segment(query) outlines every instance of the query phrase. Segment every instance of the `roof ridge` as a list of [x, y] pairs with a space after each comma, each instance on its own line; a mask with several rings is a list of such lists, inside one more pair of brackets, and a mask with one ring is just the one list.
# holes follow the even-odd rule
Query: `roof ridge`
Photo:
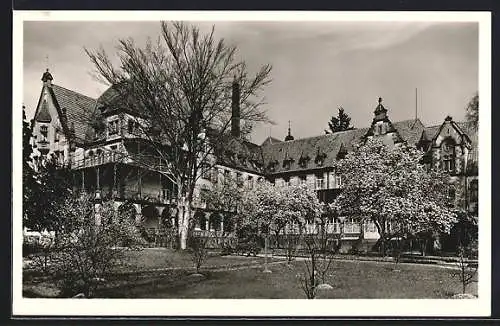
[[81, 93], [70, 89], [60, 85], [56, 84], [52, 84], [52, 87], [55, 86], [63, 89], [67, 91], [72, 92], [81, 96], [86, 97], [89, 99], [94, 100], [92, 101], [97, 101], [97, 99]]

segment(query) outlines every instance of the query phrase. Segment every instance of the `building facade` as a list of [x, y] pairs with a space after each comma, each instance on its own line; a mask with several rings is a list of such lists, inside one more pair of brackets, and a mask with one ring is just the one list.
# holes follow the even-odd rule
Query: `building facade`
[[[132, 110], [119, 98], [118, 93], [111, 87], [96, 100], [55, 84], [52, 76], [48, 70], [42, 76], [42, 90], [32, 123], [33, 135], [32, 143], [34, 165], [42, 164], [44, 159], [51, 157], [74, 170], [75, 189], [103, 199], [113, 199], [118, 207], [123, 203], [132, 203], [137, 220], [153, 235], [163, 228], [174, 228], [177, 223], [174, 210], [177, 188], [168, 170], [168, 163], [154, 158], [147, 141], [141, 133], [141, 127], [144, 122], [140, 112]], [[290, 129], [283, 141], [269, 137], [260, 145], [249, 142], [240, 137], [239, 124], [239, 89], [233, 85], [233, 96], [231, 134], [227, 136], [212, 158], [214, 165], [200, 176], [195, 192], [195, 198], [202, 198], [201, 194], [230, 176], [241, 186], [251, 189], [259, 179], [267, 179], [277, 186], [305, 184], [316, 191], [321, 202], [331, 202], [342, 189], [342, 176], [335, 173], [334, 163], [353, 150], [354, 144], [366, 138], [379, 137], [390, 146], [405, 143], [416, 146], [425, 152], [425, 163], [431, 167], [443, 169], [450, 173], [450, 179], [462, 185], [467, 194], [467, 209], [477, 216], [477, 160], [477, 133], [469, 123], [456, 122], [450, 117], [446, 117], [441, 125], [425, 127], [419, 119], [391, 122], [387, 111], [380, 98], [375, 108], [373, 120], [370, 127], [299, 139], [293, 137]], [[198, 200], [196, 231], [205, 232], [227, 230], [222, 217], [206, 208], [202, 200]], [[369, 223], [361, 224], [348, 216], [343, 222], [344, 238], [357, 239], [362, 238], [376, 240], [378, 236], [375, 226]], [[334, 234], [340, 232], [340, 221], [331, 219], [327, 229]]]

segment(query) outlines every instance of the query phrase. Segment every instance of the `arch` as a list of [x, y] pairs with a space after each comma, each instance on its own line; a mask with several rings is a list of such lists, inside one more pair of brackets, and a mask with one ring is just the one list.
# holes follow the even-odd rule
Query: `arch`
[[154, 206], [148, 205], [150, 206], [146, 206], [141, 210], [142, 218], [142, 224], [146, 229], [157, 228], [159, 227], [160, 221], [160, 215], [158, 209]]
[[203, 211], [199, 210], [197, 210], [194, 215], [195, 224], [195, 228], [196, 227], [202, 230], [206, 230], [206, 223], [207, 219], [206, 215]]
[[161, 225], [169, 229], [175, 227], [176, 224], [174, 224], [174, 217], [176, 216], [175, 211], [176, 210], [172, 207], [167, 207], [163, 209], [163, 210], [160, 217], [161, 221]]
[[218, 212], [214, 212], [210, 215], [209, 222], [209, 229], [212, 230], [212, 229], [218, 231], [221, 229], [221, 223], [223, 219], [222, 213]]

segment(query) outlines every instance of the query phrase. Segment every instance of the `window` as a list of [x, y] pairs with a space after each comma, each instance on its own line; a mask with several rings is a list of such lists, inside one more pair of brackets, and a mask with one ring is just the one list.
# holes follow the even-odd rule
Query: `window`
[[241, 172], [237, 172], [236, 175], [236, 181], [238, 186], [242, 186], [243, 184], [243, 179], [242, 174]]
[[307, 168], [308, 164], [308, 163], [310, 159], [308, 156], [301, 156], [299, 159], [299, 166], [302, 168]]
[[254, 185], [254, 180], [252, 176], [248, 176], [247, 179], [247, 185], [248, 189], [253, 189]]
[[364, 232], [369, 232], [373, 233], [378, 231], [377, 230], [375, 223], [373, 221], [369, 221], [365, 223], [364, 224]]
[[290, 186], [290, 177], [284, 177], [283, 180], [283, 185], [286, 186]]
[[230, 178], [230, 171], [228, 170], [224, 170], [224, 183], [227, 184], [229, 182]]
[[139, 133], [140, 129], [140, 124], [136, 121], [132, 120], [134, 119], [129, 119], [128, 121], [128, 125], [127, 129], [129, 134], [135, 134]]
[[45, 125], [41, 125], [40, 128], [40, 132], [42, 135], [44, 139], [45, 140], [46, 140], [48, 133], [48, 127]]
[[59, 134], [56, 130], [54, 133], [54, 142], [59, 142]]
[[299, 176], [299, 185], [305, 185], [307, 182], [307, 178], [304, 174], [303, 176]]
[[340, 188], [342, 185], [342, 179], [340, 175], [335, 175], [335, 186], [336, 188]]
[[445, 140], [442, 145], [441, 147], [442, 155], [442, 166], [444, 171], [453, 173], [455, 170], [455, 158], [456, 160], [455, 152], [455, 148], [454, 144], [452, 140]]
[[362, 230], [360, 228], [360, 224], [353, 218], [347, 218], [344, 222], [344, 233], [358, 233]]
[[317, 174], [315, 177], [315, 189], [324, 189], [325, 184], [324, 181], [323, 174]]
[[118, 134], [119, 130], [119, 120], [113, 120], [108, 122], [108, 135], [113, 135]]

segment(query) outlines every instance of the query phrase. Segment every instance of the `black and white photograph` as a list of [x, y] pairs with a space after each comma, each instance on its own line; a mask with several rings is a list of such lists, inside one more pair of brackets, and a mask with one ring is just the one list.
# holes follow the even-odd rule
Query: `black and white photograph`
[[55, 315], [170, 316], [183, 315], [336, 316], [356, 315], [485, 316], [490, 314], [491, 187], [490, 116], [491, 108], [490, 17], [489, 13], [413, 12], [344, 13], [280, 12], [94, 12], [14, 12], [13, 203], [13, 313], [23, 315]]

